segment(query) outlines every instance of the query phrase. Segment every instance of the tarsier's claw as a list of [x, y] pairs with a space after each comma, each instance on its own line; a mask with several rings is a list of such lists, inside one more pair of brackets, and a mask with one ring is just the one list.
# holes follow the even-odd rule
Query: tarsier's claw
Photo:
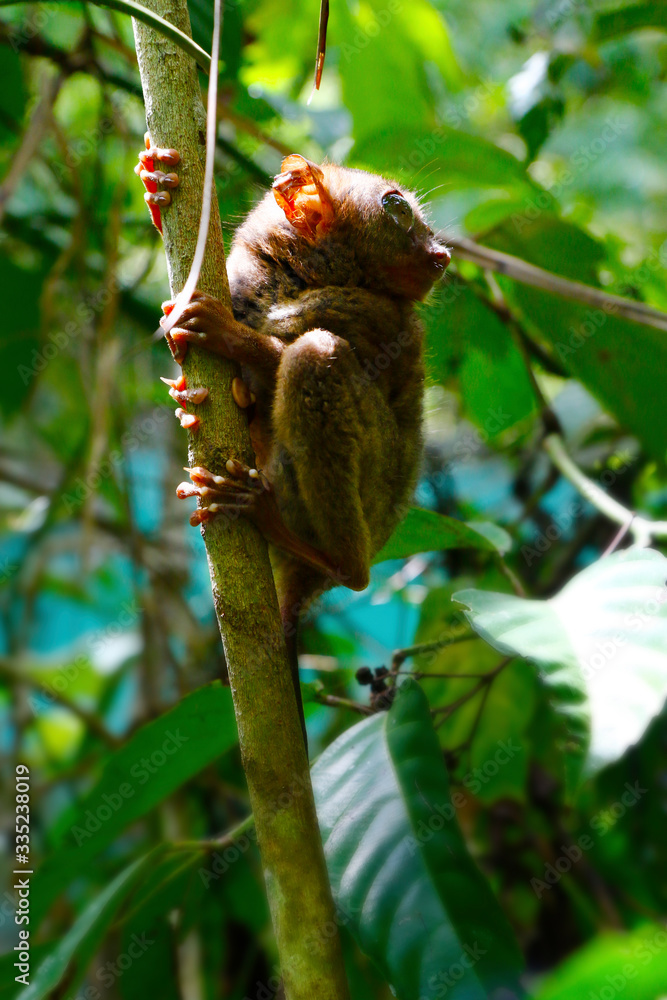
[[173, 380], [161, 377], [161, 381], [170, 386], [169, 395], [175, 400], [185, 406], [189, 403], [196, 404], [200, 404], [209, 395], [209, 390], [205, 387], [187, 389], [185, 376], [181, 375], [179, 379]]
[[135, 172], [138, 172], [140, 178], [143, 182], [149, 181], [172, 189], [178, 186], [180, 182], [177, 173], [165, 173], [159, 170], [153, 170], [141, 169], [137, 171], [135, 167]]
[[171, 196], [169, 191], [147, 191], [144, 195], [144, 200], [148, 206], [163, 207], [168, 206], [171, 202]]
[[166, 173], [155, 168], [155, 160], [169, 167], [175, 166], [180, 160], [180, 155], [177, 150], [170, 148], [153, 147], [150, 142], [150, 138], [147, 132], [144, 138], [146, 149], [139, 152], [139, 164], [134, 168], [147, 190], [144, 198], [149, 208], [153, 222], [158, 230], [162, 232], [160, 208], [168, 206], [171, 202], [171, 196], [168, 190], [158, 190], [158, 185], [171, 190], [180, 184], [177, 173]]
[[185, 410], [180, 407], [176, 409], [175, 414], [183, 428], [194, 431], [198, 428], [201, 422], [199, 417], [194, 414], [187, 413]]
[[160, 380], [171, 387], [179, 391], [181, 391], [187, 388], [186, 377], [182, 374], [176, 379], [171, 379], [164, 377], [160, 377]]

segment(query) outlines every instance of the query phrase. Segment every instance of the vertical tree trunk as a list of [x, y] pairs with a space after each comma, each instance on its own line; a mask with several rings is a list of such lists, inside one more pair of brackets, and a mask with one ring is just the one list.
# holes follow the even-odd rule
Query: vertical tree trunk
[[[233, 523], [220, 519], [205, 527], [205, 538], [215, 606], [227, 660], [243, 758], [284, 981], [287, 1000], [346, 1000], [348, 994], [338, 936], [334, 929], [334, 911], [319, 834], [310, 779], [266, 544], [254, 527], [242, 518]], [[177, 147], [182, 157], [178, 170], [182, 182], [163, 216], [164, 240], [173, 297], [185, 283], [196, 243], [204, 172], [205, 120], [195, 63], [174, 44], [138, 21], [133, 22], [150, 136], [155, 145]], [[189, 462], [220, 472], [229, 456], [254, 463], [245, 418], [232, 401], [230, 386], [236, 370], [232, 364], [191, 346], [183, 367], [190, 387], [208, 386], [210, 394], [197, 410], [202, 422], [199, 430], [189, 434]], [[230, 304], [217, 200], [214, 207], [199, 288]], [[144, 0], [146, 5], [190, 35], [186, 0]]]

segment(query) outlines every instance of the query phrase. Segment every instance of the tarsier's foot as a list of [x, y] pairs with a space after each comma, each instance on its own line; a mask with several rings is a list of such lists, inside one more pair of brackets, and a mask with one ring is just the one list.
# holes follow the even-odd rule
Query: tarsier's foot
[[152, 147], [148, 132], [144, 136], [146, 148], [139, 153], [139, 163], [135, 168], [135, 172], [140, 178], [146, 188], [145, 200], [156, 228], [162, 233], [162, 227], [160, 209], [167, 206], [171, 203], [170, 189], [177, 187], [179, 183], [178, 175], [173, 172], [166, 173], [161, 170], [155, 168], [155, 160], [169, 167], [176, 166], [180, 160], [180, 155], [176, 149], [168, 148]]
[[183, 482], [176, 488], [177, 496], [182, 499], [193, 496], [211, 502], [193, 512], [189, 520], [192, 525], [207, 523], [215, 517], [224, 515], [233, 520], [242, 513], [254, 520], [263, 528], [268, 514], [269, 518], [272, 512], [271, 508], [275, 506], [275, 513], [279, 516], [268, 480], [258, 470], [250, 468], [237, 460], [229, 459], [226, 464], [227, 476], [215, 475], [201, 466], [186, 470], [190, 473], [192, 483]]
[[285, 524], [277, 504], [272, 486], [265, 475], [260, 471], [253, 469], [234, 459], [229, 459], [226, 464], [227, 476], [215, 475], [203, 467], [188, 469], [192, 483], [183, 482], [175, 490], [180, 499], [196, 496], [205, 501], [211, 501], [208, 505], [197, 509], [190, 517], [190, 523], [194, 526], [207, 523], [221, 515], [234, 519], [241, 515], [248, 517], [254, 522], [268, 541], [338, 582], [345, 582], [329, 557], [323, 552], [294, 534]]

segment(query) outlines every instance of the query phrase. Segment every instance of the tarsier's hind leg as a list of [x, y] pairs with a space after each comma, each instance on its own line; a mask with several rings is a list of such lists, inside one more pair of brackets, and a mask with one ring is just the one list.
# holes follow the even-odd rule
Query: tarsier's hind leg
[[393, 418], [373, 386], [365, 381], [356, 356], [347, 341], [324, 330], [313, 330], [301, 336], [285, 350], [278, 369], [273, 412], [275, 447], [271, 478], [276, 482], [278, 493], [289, 494], [298, 489], [298, 503], [291, 505], [290, 515], [311, 527], [314, 543], [327, 554], [337, 569], [338, 582], [358, 591], [368, 585], [375, 530], [373, 505], [365, 499], [387, 492], [386, 476], [388, 456], [375, 449], [387, 449]]

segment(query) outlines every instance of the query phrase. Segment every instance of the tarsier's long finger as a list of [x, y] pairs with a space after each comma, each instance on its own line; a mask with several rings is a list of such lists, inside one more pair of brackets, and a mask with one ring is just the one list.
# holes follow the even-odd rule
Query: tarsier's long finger
[[197, 430], [201, 422], [199, 417], [194, 414], [188, 413], [180, 407], [175, 410], [175, 415], [183, 428], [192, 431]]
[[168, 190], [159, 190], [157, 185], [162, 185], [168, 189], [172, 189], [178, 186], [179, 180], [177, 173], [165, 173], [154, 168], [156, 160], [168, 166], [174, 166], [180, 162], [180, 155], [177, 150], [170, 148], [152, 147], [149, 136], [147, 132], [144, 138], [146, 149], [139, 153], [139, 164], [135, 167], [135, 171], [146, 187], [144, 198], [149, 208], [153, 222], [158, 230], [162, 232], [160, 208], [165, 207], [171, 203], [171, 196]]
[[169, 395], [175, 400], [185, 406], [189, 403], [196, 404], [200, 404], [209, 395], [209, 390], [205, 387], [188, 389], [186, 385], [185, 376], [181, 375], [177, 380], [173, 380], [163, 377], [160, 379], [166, 384], [170, 386]]

